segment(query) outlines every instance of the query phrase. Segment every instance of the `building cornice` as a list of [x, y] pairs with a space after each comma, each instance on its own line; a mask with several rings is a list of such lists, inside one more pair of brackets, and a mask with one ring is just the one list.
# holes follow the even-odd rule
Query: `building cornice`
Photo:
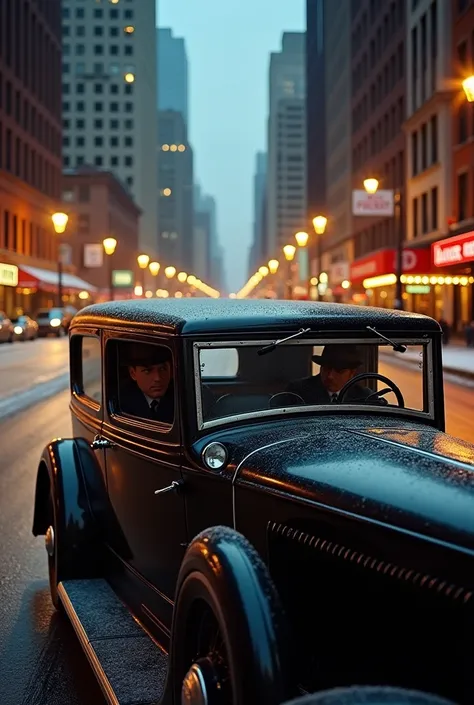
[[409, 131], [423, 121], [438, 107], [452, 101], [453, 91], [449, 90], [444, 91], [438, 91], [433, 94], [430, 99], [423, 104], [420, 108], [406, 119], [402, 125], [402, 129], [405, 131]]

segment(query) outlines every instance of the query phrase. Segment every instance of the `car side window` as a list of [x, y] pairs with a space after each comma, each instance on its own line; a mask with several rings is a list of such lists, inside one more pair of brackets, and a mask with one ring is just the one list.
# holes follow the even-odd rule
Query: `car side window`
[[164, 345], [144, 343], [137, 343], [129, 341], [110, 341], [107, 347], [107, 355], [108, 365], [112, 362], [115, 355], [117, 375], [116, 384], [112, 385], [117, 389], [118, 412], [125, 415], [166, 425], [171, 428], [174, 422], [175, 414], [174, 384], [173, 377], [173, 358], [171, 349]]
[[80, 388], [82, 394], [100, 404], [101, 402], [102, 378], [102, 368], [101, 343], [99, 337], [87, 336], [80, 336], [81, 350], [81, 373]]

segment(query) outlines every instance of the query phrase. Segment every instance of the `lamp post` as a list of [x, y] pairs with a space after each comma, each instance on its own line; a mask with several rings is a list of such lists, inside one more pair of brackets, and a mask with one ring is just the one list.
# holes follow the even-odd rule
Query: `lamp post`
[[322, 256], [321, 237], [324, 233], [326, 228], [327, 222], [327, 217], [319, 215], [314, 217], [312, 221], [313, 227], [317, 236], [317, 249], [318, 271], [318, 286], [317, 284], [318, 300], [322, 296], [320, 292], [320, 288], [319, 286], [321, 278], [322, 268]]
[[103, 246], [105, 254], [108, 256], [108, 273], [109, 285], [110, 299], [114, 301], [114, 287], [113, 278], [112, 259], [112, 255], [114, 254], [117, 244], [117, 240], [112, 237], [108, 237], [103, 240]]
[[[63, 234], [65, 232], [68, 221], [68, 215], [63, 212], [56, 212], [51, 216], [54, 228], [57, 235]], [[63, 265], [61, 249], [61, 243], [59, 242], [58, 248], [59, 252], [58, 259], [58, 307], [62, 309], [62, 275]]]
[[275, 259], [271, 259], [268, 263], [268, 268], [271, 274], [276, 274], [277, 271], [279, 267], [279, 261]]
[[145, 271], [149, 265], [150, 257], [145, 254], [140, 254], [137, 258], [137, 262], [139, 267], [142, 271], [142, 297], [145, 293]]
[[[403, 233], [402, 210], [402, 200], [401, 191], [397, 189], [393, 191], [394, 203], [394, 214], [396, 233], [396, 244], [395, 273], [396, 278], [395, 287], [395, 292], [394, 309], [399, 310], [403, 310], [403, 304], [402, 283], [401, 279], [403, 272]], [[379, 184], [377, 178], [368, 178], [363, 181], [366, 192], [371, 195], [376, 194]]]
[[283, 253], [288, 264], [287, 275], [287, 294], [286, 298], [292, 299], [292, 292], [291, 269], [291, 263], [294, 258], [296, 250], [296, 246], [288, 244], [283, 247]]

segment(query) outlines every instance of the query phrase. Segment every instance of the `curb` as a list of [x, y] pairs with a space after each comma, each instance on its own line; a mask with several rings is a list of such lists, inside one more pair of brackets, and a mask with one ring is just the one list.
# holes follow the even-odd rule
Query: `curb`
[[51, 379], [23, 392], [17, 393], [6, 397], [0, 400], [0, 421], [7, 417], [10, 417], [55, 395], [66, 390], [69, 386], [69, 373], [65, 373]]
[[[443, 373], [465, 379], [474, 380], [474, 372], [469, 371], [449, 366], [443, 365]], [[381, 357], [383, 356], [387, 362], [390, 360], [396, 365], [403, 367], [413, 367], [418, 368], [418, 363], [416, 360], [408, 359], [403, 360], [398, 357], [396, 361], [391, 357], [390, 353], [386, 354], [382, 353]]]

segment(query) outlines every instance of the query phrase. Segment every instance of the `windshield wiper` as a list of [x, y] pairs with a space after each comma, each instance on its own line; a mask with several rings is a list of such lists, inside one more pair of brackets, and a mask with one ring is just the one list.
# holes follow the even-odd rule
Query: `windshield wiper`
[[383, 340], [391, 345], [394, 351], [402, 353], [406, 352], [408, 346], [394, 342], [385, 336], [374, 328], [367, 325], [367, 329]]
[[271, 352], [279, 345], [290, 340], [301, 336], [311, 331], [311, 328], [301, 328], [298, 332], [283, 339], [277, 340], [270, 344], [258, 349], [257, 354], [260, 355], [264, 355]]

